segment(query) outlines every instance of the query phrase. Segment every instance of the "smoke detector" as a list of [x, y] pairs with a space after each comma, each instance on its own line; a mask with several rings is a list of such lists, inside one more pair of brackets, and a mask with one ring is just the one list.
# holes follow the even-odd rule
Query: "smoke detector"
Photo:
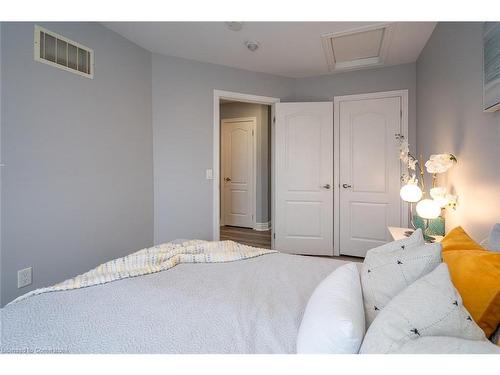
[[243, 22], [225, 22], [226, 25], [229, 30], [236, 31], [240, 31], [243, 27]]
[[260, 46], [259, 42], [255, 41], [245, 41], [244, 45], [248, 48], [247, 49], [251, 51], [251, 52], [255, 52]]

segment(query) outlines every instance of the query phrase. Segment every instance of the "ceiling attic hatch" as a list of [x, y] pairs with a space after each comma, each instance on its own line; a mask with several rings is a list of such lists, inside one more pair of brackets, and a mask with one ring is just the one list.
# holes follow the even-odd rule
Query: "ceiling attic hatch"
[[393, 26], [389, 24], [384, 24], [361, 29], [351, 30], [346, 32], [326, 34], [322, 35], [322, 41], [329, 68], [329, 70], [333, 72], [359, 69], [383, 65], [386, 58]]

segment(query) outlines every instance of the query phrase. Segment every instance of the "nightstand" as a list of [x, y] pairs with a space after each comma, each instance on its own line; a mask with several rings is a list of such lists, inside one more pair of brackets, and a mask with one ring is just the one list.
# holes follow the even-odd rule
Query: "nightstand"
[[[408, 228], [396, 227], [388, 227], [388, 230], [394, 240], [398, 240], [409, 236], [405, 233], [408, 232], [413, 232], [413, 230]], [[440, 242], [443, 238], [443, 236], [439, 236], [435, 235], [436, 236], [432, 236], [435, 238], [434, 242]]]

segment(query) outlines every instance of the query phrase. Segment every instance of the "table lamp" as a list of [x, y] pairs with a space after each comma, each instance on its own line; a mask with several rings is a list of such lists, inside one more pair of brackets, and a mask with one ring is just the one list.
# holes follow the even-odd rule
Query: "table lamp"
[[[419, 186], [415, 183], [406, 183], [400, 190], [400, 196], [402, 200], [409, 203], [410, 211], [410, 222], [413, 229], [416, 229], [413, 218], [414, 217], [413, 210], [413, 203], [419, 202], [421, 200], [423, 193]], [[404, 234], [409, 235], [414, 231], [409, 231]]]
[[431, 242], [435, 240], [435, 238], [426, 234], [429, 226], [429, 220], [438, 218], [441, 213], [441, 208], [439, 204], [435, 200], [431, 199], [422, 199], [416, 206], [417, 214], [423, 219], [425, 220], [424, 239]]

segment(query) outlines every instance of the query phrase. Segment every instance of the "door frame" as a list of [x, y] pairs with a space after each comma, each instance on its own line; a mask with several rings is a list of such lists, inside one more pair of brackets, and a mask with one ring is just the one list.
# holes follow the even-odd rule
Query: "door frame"
[[[408, 140], [408, 89], [400, 90], [378, 92], [361, 94], [338, 96], [334, 96], [334, 186], [334, 255], [340, 256], [340, 210], [338, 209], [340, 206], [340, 115], [339, 111], [341, 102], [346, 101], [388, 98], [397, 97], [401, 98], [401, 119], [402, 133]], [[401, 222], [404, 227], [408, 227], [408, 204], [402, 200], [400, 214]], [[402, 171], [402, 165], [400, 162], [400, 175]]]
[[[224, 123], [246, 122], [251, 121], [252, 123], [252, 153], [253, 151], [252, 160], [251, 176], [252, 196], [252, 200], [251, 204], [252, 208], [252, 228], [255, 228], [256, 224], [256, 196], [257, 184], [256, 180], [257, 162], [257, 154], [256, 129], [256, 125], [257, 121], [256, 117], [243, 117], [239, 118], [220, 119], [220, 124], [221, 130]], [[220, 202], [221, 213], [220, 218], [220, 225], [225, 225], [224, 212], [225, 214], [225, 199], [221, 199]], [[223, 186], [223, 176], [220, 172], [220, 180], [219, 182], [221, 187]], [[225, 189], [221, 188], [221, 195], [223, 197]], [[222, 153], [222, 147], [221, 150]]]
[[[221, 99], [250, 103], [269, 105], [271, 106], [276, 103], [280, 102], [279, 98], [271, 97], [214, 89], [213, 94], [213, 173], [212, 177], [213, 187], [213, 210], [213, 223], [212, 236], [214, 241], [220, 240], [220, 191], [221, 187], [220, 180], [220, 102]], [[271, 198], [271, 216], [273, 216], [274, 210], [274, 194], [272, 191]], [[273, 144], [274, 140], [271, 122], [271, 157], [273, 161], [272, 153], [274, 148]], [[273, 173], [271, 164], [271, 177]], [[271, 113], [271, 119], [273, 119], [273, 113]], [[271, 182], [271, 191], [272, 189], [272, 180]], [[272, 243], [272, 248], [275, 243]]]

